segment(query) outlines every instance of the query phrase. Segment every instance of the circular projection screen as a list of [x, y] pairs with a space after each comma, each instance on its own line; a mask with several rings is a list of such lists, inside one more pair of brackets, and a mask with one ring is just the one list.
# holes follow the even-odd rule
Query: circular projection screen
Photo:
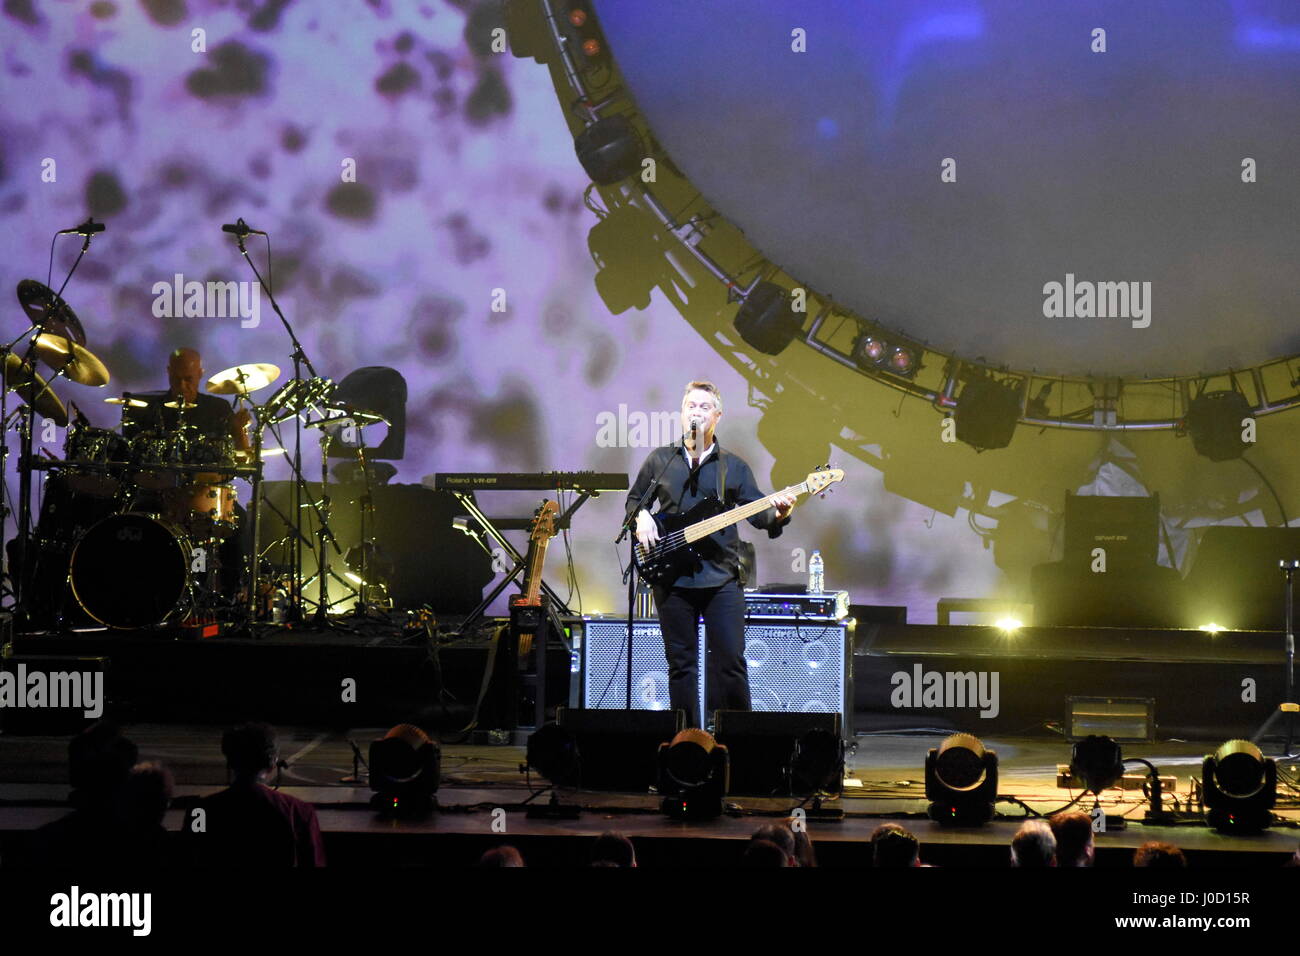
[[596, 7], [614, 55], [655, 137], [708, 201], [774, 263], [845, 308], [963, 357], [1052, 373], [1137, 376], [1219, 371], [1300, 352], [1300, 5], [1286, 0], [1088, 0], [816, 0], [597, 0]]

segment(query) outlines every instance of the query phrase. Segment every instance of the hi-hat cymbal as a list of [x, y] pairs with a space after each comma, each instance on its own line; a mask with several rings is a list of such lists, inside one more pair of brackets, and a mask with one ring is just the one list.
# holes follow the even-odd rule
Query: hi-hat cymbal
[[81, 345], [61, 335], [43, 333], [35, 339], [36, 354], [50, 367], [62, 372], [64, 377], [73, 382], [91, 386], [104, 386], [110, 381], [110, 374], [101, 360]]
[[223, 395], [246, 395], [272, 384], [280, 378], [281, 370], [277, 365], [266, 363], [255, 363], [242, 365], [226, 369], [211, 376], [207, 382], [207, 389], [210, 394]]
[[49, 287], [35, 279], [23, 279], [17, 285], [17, 296], [20, 304], [32, 325], [42, 327], [43, 331], [66, 337], [80, 345], [85, 345], [86, 337], [82, 324], [70, 306], [56, 295]]
[[38, 414], [46, 419], [53, 420], [58, 426], [66, 426], [68, 422], [68, 413], [60, 399], [48, 386], [47, 381], [16, 355], [10, 354], [6, 356], [4, 368], [4, 388], [13, 390], [27, 403], [33, 405]]
[[187, 411], [198, 407], [197, 403], [191, 403], [180, 400], [174, 400], [169, 402], [163, 403], [163, 407], [184, 411]]
[[105, 403], [136, 408], [148, 407], [148, 403], [140, 399], [124, 397], [111, 397], [103, 400]]

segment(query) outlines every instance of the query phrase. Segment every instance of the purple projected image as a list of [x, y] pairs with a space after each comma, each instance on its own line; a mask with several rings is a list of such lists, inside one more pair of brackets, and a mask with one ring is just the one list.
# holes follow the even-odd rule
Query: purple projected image
[[[678, 437], [672, 422], [687, 379], [712, 378], [728, 400], [719, 436], [752, 465], [762, 488], [781, 488], [826, 463], [846, 469], [845, 485], [828, 499], [801, 503], [785, 537], [756, 540], [760, 581], [799, 581], [814, 547], [827, 556], [827, 585], [850, 589], [855, 602], [907, 605], [914, 620], [933, 620], [942, 596], [1026, 598], [1030, 568], [1059, 550], [1063, 490], [1107, 485], [1112, 470], [1139, 489], [1160, 488], [1174, 543], [1172, 558], [1185, 571], [1191, 527], [1223, 521], [1265, 523], [1273, 511], [1250, 474], [1205, 476], [1186, 466], [1187, 445], [1170, 458], [1168, 436], [1131, 435], [1120, 448], [1071, 434], [1023, 438], [997, 458], [939, 442], [934, 412], [853, 377], [805, 350], [790, 349], [768, 373], [746, 371], [726, 345], [736, 307], [712, 281], [667, 277], [662, 260], [628, 258], [659, 285], [612, 315], [609, 285], [592, 259], [599, 225], [582, 202], [587, 183], [547, 70], [492, 47], [497, 3], [402, 4], [36, 3], [6, 7], [0, 165], [1, 291], [28, 277], [45, 280], [50, 236], [89, 214], [106, 223], [65, 292], [113, 379], [101, 390], [59, 383], [55, 390], [101, 428], [115, 428], [121, 414], [101, 400], [124, 392], [165, 389], [167, 354], [182, 345], [200, 349], [206, 374], [245, 363], [274, 363], [291, 375], [291, 343], [223, 225], [242, 217], [272, 238], [250, 237], [247, 245], [320, 374], [336, 381], [362, 366], [392, 366], [408, 383], [405, 451], [392, 482], [411, 485], [436, 472], [636, 471], [651, 446]], [[937, 45], [990, 43], [997, 20], [980, 5], [965, 4], [896, 32], [873, 129], [895, 132], [910, 123], [908, 82]], [[583, 610], [613, 611], [623, 599], [612, 540], [621, 519], [621, 496], [607, 493], [578, 512], [570, 541]], [[622, 42], [649, 7], [608, 3], [610, 37], [644, 107], [676, 150], [675, 121], [655, 106], [660, 77], [644, 73], [654, 47]], [[866, 133], [850, 116], [824, 112], [809, 156], [827, 163]], [[538, 496], [503, 491], [481, 502], [489, 514], [530, 515]], [[58, 241], [52, 276], [56, 288], [77, 256], [76, 238]], [[769, 192], [771, 214], [795, 222], [789, 197]], [[748, 31], [780, 20], [775, 5], [758, 5]], [[303, 455], [308, 477], [320, 475], [315, 436], [308, 436]], [[37, 433], [44, 451], [61, 454], [63, 428]], [[289, 477], [282, 457], [267, 461], [268, 480]], [[802, 202], [832, 187], [819, 173]], [[921, 308], [899, 284], [900, 306]], [[701, 141], [741, 129], [724, 124]]]

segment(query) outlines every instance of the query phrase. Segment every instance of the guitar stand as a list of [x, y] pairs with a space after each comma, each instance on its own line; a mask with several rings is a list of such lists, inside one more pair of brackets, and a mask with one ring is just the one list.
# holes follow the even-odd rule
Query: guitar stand
[[[471, 493], [457, 490], [450, 491], [483, 531], [513, 560], [513, 566], [506, 575], [470, 613], [461, 624], [462, 632], [483, 616], [487, 608], [518, 576], [525, 569], [526, 559], [503, 534], [503, 530], [516, 530], [512, 527], [497, 527], [515, 524], [515, 519], [499, 519], [495, 522], [483, 513], [473, 499]], [[573, 513], [592, 495], [579, 490], [572, 504], [555, 521], [556, 530], [568, 530]], [[552, 614], [572, 615], [567, 603], [542, 579], [541, 588], [550, 600], [549, 605]], [[489, 556], [494, 556], [493, 548], [478, 534], [465, 529], [479, 544]], [[519, 519], [520, 529], [528, 526], [528, 519]]]

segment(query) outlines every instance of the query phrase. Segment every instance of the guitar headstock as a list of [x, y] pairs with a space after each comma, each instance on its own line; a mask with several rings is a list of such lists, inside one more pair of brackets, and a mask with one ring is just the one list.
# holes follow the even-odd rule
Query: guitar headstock
[[555, 535], [556, 531], [555, 520], [559, 512], [557, 501], [548, 499], [543, 501], [535, 512], [529, 538], [530, 541], [545, 540]]
[[833, 484], [844, 480], [845, 474], [843, 470], [825, 467], [807, 475], [806, 481], [810, 495], [820, 493]]

